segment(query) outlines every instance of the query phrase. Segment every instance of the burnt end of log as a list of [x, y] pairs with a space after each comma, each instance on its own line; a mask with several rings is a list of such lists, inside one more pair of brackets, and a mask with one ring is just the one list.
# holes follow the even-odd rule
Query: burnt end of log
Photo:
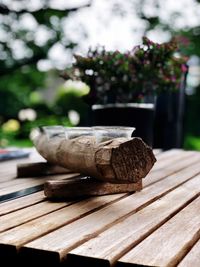
[[129, 183], [136, 182], [145, 177], [149, 172], [153, 166], [156, 161], [156, 159], [153, 153], [152, 148], [147, 145], [141, 138], [136, 137], [126, 142], [121, 143], [120, 145], [112, 149], [111, 155], [111, 159], [110, 164], [106, 165], [97, 164], [97, 168], [98, 170], [104, 178], [106, 180], [110, 182], [119, 183]]

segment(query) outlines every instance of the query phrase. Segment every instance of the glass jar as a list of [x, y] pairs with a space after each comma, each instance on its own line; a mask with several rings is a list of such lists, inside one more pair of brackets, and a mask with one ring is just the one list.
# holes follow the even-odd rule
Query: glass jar
[[65, 138], [65, 131], [63, 126], [59, 125], [56, 125], [52, 126], [43, 126], [39, 128], [46, 134], [49, 139], [56, 137], [60, 137]]
[[110, 140], [112, 139], [121, 137], [130, 138], [132, 137], [132, 133], [135, 131], [135, 127], [117, 126], [94, 126], [92, 127], [94, 134], [94, 135], [96, 139], [96, 143], [98, 143]]
[[92, 131], [91, 127], [65, 127], [65, 133], [66, 139], [71, 139], [76, 138], [80, 136], [89, 136], [93, 135], [93, 131]]

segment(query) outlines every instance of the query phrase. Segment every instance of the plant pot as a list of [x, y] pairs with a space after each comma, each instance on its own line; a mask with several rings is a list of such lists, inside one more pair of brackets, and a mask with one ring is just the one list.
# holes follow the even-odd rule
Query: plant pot
[[161, 93], [157, 99], [156, 105], [156, 109], [154, 127], [154, 148], [161, 148], [167, 150], [173, 148], [182, 148], [183, 144], [183, 140], [184, 118], [185, 98], [184, 91], [179, 90], [178, 92], [165, 92]]
[[93, 105], [92, 108], [92, 124], [96, 126], [96, 125], [109, 126], [127, 126], [134, 127], [137, 129], [133, 132], [132, 136], [137, 136], [142, 138], [144, 142], [145, 142], [152, 147], [153, 145], [153, 135], [154, 115], [155, 111], [154, 104], [150, 103], [146, 104], [142, 103], [129, 103], [125, 104], [115, 104]]

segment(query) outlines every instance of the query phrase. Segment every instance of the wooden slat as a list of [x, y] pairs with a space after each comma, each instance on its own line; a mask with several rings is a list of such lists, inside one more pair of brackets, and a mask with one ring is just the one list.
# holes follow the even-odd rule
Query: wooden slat
[[200, 237], [200, 214], [199, 210], [200, 206], [200, 197], [191, 203], [170, 220], [158, 229], [152, 234], [128, 253], [119, 260], [119, 266], [126, 266], [127, 262], [129, 267], [131, 263], [134, 267], [134, 265], [157, 266], [176, 266], [180, 260], [195, 243]]
[[16, 202], [16, 199], [5, 202], [0, 204], [0, 214], [1, 216], [9, 213], [35, 204], [45, 200], [44, 192], [42, 191], [33, 194], [18, 198]]
[[[83, 201], [60, 209], [47, 214], [35, 219], [29, 221], [0, 234], [0, 255], [6, 259], [7, 255], [10, 260], [16, 252], [16, 248], [19, 249], [23, 244], [27, 244], [21, 251], [22, 260], [25, 259], [26, 267], [35, 256], [37, 257], [36, 262], [40, 262], [40, 258], [44, 256], [44, 262], [46, 263], [48, 259], [51, 266], [55, 266], [54, 263], [58, 263], [60, 258], [64, 258], [67, 252], [71, 249], [91, 238], [108, 228], [112, 229], [118, 221], [124, 219], [128, 216], [134, 216], [134, 212], [141, 209], [145, 210], [144, 207], [175, 188], [189, 179], [189, 172], [191, 177], [199, 173], [200, 171], [197, 164], [193, 164], [199, 160], [199, 154], [196, 152], [188, 152], [176, 149], [156, 154], [158, 161], [148, 176], [144, 179], [146, 188], [141, 191], [139, 195], [143, 192], [150, 196], [145, 199], [145, 196], [137, 198], [132, 195], [128, 197], [124, 194], [111, 196], [117, 199], [112, 201], [109, 196], [104, 208], [99, 202], [99, 198], [94, 198], [94, 202], [98, 201], [98, 207], [93, 209], [88, 210], [91, 205], [90, 200], [84, 206]], [[121, 201], [129, 198], [129, 206], [133, 200], [131, 212], [119, 213], [115, 220], [112, 213], [117, 212], [119, 203], [119, 211], [122, 205]], [[22, 200], [18, 206], [13, 203], [10, 207], [10, 212], [12, 206], [19, 211], [28, 206], [33, 204], [27, 197], [27, 206], [22, 204]], [[6, 173], [1, 168], [3, 176], [0, 181], [12, 179], [15, 180], [14, 176], [10, 177], [13, 171], [6, 177]], [[58, 247], [60, 241], [64, 243], [64, 239], [69, 237], [69, 240], [66, 240], [66, 245], [60, 251]], [[81, 226], [80, 222], [84, 222], [84, 218], [88, 218], [91, 222]], [[76, 210], [75, 205], [83, 203], [81, 214], [81, 207]], [[84, 232], [84, 228], [88, 226], [92, 226], [90, 230]], [[72, 228], [72, 235], [64, 233]], [[100, 217], [100, 211], [103, 211], [102, 216], [105, 216], [105, 220]], [[160, 178], [165, 187], [161, 188], [161, 181], [157, 182]], [[52, 244], [44, 244], [46, 239], [47, 242], [52, 241]], [[98, 225], [100, 221], [100, 226], [96, 228], [92, 224]], [[158, 184], [159, 190], [155, 189], [156, 184]], [[1, 206], [7, 203], [0, 204], [0, 215], [1, 213]], [[164, 184], [166, 179], [170, 185]], [[35, 197], [36, 204], [40, 200]], [[110, 215], [112, 218], [105, 222]], [[94, 219], [96, 213], [99, 217]], [[38, 239], [35, 238], [48, 234]], [[63, 233], [63, 238], [58, 235]], [[80, 240], [76, 238], [80, 234]], [[27, 257], [31, 256], [26, 263]], [[191, 165], [191, 167], [186, 168], [184, 167]], [[152, 194], [151, 190], [156, 190]], [[72, 210], [67, 210], [72, 206]], [[182, 200], [185, 201], [189, 196]], [[122, 198], [120, 201], [117, 197]], [[169, 177], [164, 177], [173, 174]], [[87, 217], [82, 217], [89, 214]], [[50, 261], [55, 258], [55, 261]], [[10, 200], [7, 204], [12, 202]], [[114, 204], [114, 211], [112, 208]], [[95, 212], [96, 208], [99, 210]], [[29, 241], [37, 239], [31, 242]], [[33, 243], [37, 241], [39, 243]], [[172, 191], [169, 195], [174, 192]], [[110, 207], [110, 209], [105, 209]], [[81, 227], [83, 228], [81, 232]], [[52, 237], [50, 232], [52, 232]], [[74, 232], [74, 237], [72, 236]]]
[[[174, 175], [172, 175], [163, 180], [144, 189], [140, 192], [136, 193], [102, 209], [68, 225], [63, 227], [26, 245], [23, 250], [30, 252], [26, 252], [35, 259], [42, 254], [46, 259], [51, 256], [52, 253], [57, 255], [57, 258], [63, 259], [68, 251], [91, 238], [96, 236], [117, 221], [125, 216], [133, 214], [136, 211], [151, 203], [162, 196], [186, 181], [196, 174], [198, 174], [200, 170], [200, 164], [196, 164], [190, 167], [190, 171], [186, 171], [186, 169]], [[4, 240], [0, 235], [0, 243], [8, 244], [9, 240], [4, 236]], [[14, 245], [15, 241], [13, 240], [10, 244]], [[41, 251], [45, 253], [41, 253]]]
[[172, 165], [176, 166], [177, 165], [175, 164], [180, 162], [180, 160], [184, 160], [191, 157], [195, 156], [199, 156], [199, 153], [194, 151], [187, 152], [187, 153], [184, 151], [179, 151], [181, 152], [172, 157], [162, 158], [158, 158], [156, 163], [154, 165], [152, 169], [154, 171], [158, 171], [167, 167], [168, 166], [172, 166]]
[[[44, 184], [45, 181], [50, 180], [62, 180], [73, 177], [75, 175], [73, 174], [68, 175], [64, 174], [60, 175], [57, 175], [43, 176], [35, 178], [36, 177], [24, 178], [20, 178], [11, 180], [7, 182], [1, 183], [0, 184], [0, 195], [3, 195], [5, 191], [7, 193], [14, 191], [11, 189], [13, 188], [18, 188], [18, 190], [25, 189], [23, 188], [28, 188], [30, 184], [30, 186], [34, 186], [42, 184]], [[78, 175], [77, 173], [76, 175]]]
[[31, 153], [29, 157], [28, 158], [24, 158], [12, 160], [5, 161], [0, 163], [1, 166], [0, 171], [0, 181], [5, 181], [5, 179], [6, 177], [6, 180], [13, 179], [15, 176], [16, 178], [16, 165], [21, 163], [25, 163], [34, 162], [43, 161], [45, 162], [46, 160], [38, 154], [35, 149], [30, 149]]
[[180, 149], [172, 149], [164, 151], [163, 152], [155, 156], [158, 157], [160, 158], [158, 159], [173, 157], [178, 154], [186, 152], [184, 150]]
[[171, 160], [173, 161], [167, 163], [164, 167], [155, 170], [154, 167], [151, 172], [147, 175], [143, 181], [143, 185], [144, 187], [154, 183], [161, 179], [166, 179], [164, 178], [185, 168], [186, 168], [192, 164], [196, 163], [194, 162], [199, 162], [200, 157], [200, 153], [194, 152], [196, 153], [189, 153], [186, 158], [184, 154], [182, 156], [184, 157], [179, 156], [179, 157], [176, 161], [173, 157]]
[[11, 185], [0, 189], [0, 196], [1, 196], [15, 192], [21, 190], [29, 188], [35, 186], [44, 184], [45, 181], [49, 179], [66, 179], [74, 177], [78, 175], [77, 173], [74, 173], [72, 174], [57, 175], [51, 176], [46, 176], [42, 178], [38, 179], [27, 178], [21, 179], [20, 180], [19, 185], [17, 182], [19, 181], [16, 181], [16, 185], [15, 183], [11, 183]]
[[105, 196], [101, 196], [97, 198], [93, 198], [87, 199], [51, 213], [47, 215], [41, 217], [9, 230], [4, 233], [0, 233], [0, 256], [3, 258], [5, 250], [10, 249], [10, 245], [11, 247], [15, 246], [13, 252], [16, 252], [16, 248], [18, 248], [25, 243], [45, 234], [50, 232], [79, 218], [86, 215], [91, 212], [114, 202], [124, 197], [124, 194], [116, 194], [118, 195]]
[[200, 240], [198, 240], [198, 241], [194, 246], [183, 259], [180, 263], [179, 265], [178, 263], [178, 267], [199, 267], [200, 265]]
[[1, 217], [0, 222], [1, 220], [0, 227], [0, 232], [2, 232], [9, 229], [22, 224], [49, 213], [70, 205], [73, 202], [62, 202], [54, 203], [45, 201], [34, 205], [5, 215]]
[[79, 247], [73, 250], [68, 254], [67, 258], [70, 266], [95, 266], [101, 263], [102, 267], [115, 264], [117, 259], [119, 258], [147, 236], [171, 217], [195, 198], [200, 195], [200, 175], [199, 175], [184, 184], [140, 211], [127, 218], [123, 221], [118, 223], [102, 233], [95, 238], [90, 240]]
[[31, 184], [31, 182], [36, 182], [36, 185], [38, 181], [40, 185], [41, 180], [42, 182], [46, 179], [43, 177], [41, 177], [37, 179], [35, 178], [29, 177], [31, 178], [25, 178], [27, 179], [21, 178], [10, 180], [6, 182], [0, 183], [0, 193], [2, 189], [10, 188], [15, 186], [20, 185], [18, 186], [25, 184], [26, 186], [30, 184], [29, 183]]
[[[192, 165], [193, 170], [195, 170], [195, 169]], [[162, 175], [162, 173], [159, 174]], [[30, 210], [31, 210], [31, 209], [30, 208]]]
[[32, 176], [24, 178], [18, 178], [4, 182], [0, 183], [0, 191], [1, 193], [1, 189], [9, 188], [13, 186], [19, 185], [28, 184], [32, 182], [36, 182], [36, 183], [41, 181], [52, 180], [61, 180], [71, 178], [80, 174], [76, 173], [69, 173], [67, 174], [50, 175], [46, 175], [37, 177], [32, 177]]
[[192, 151], [187, 152], [185, 151], [174, 151], [176, 152], [175, 155], [171, 155], [171, 153], [167, 152], [160, 154], [157, 157], [156, 155], [157, 161], [154, 165], [152, 169], [155, 170], [159, 170], [164, 168], [168, 165], [171, 164], [172, 166], [172, 163], [177, 161], [177, 162], [181, 159], [183, 159], [189, 157], [189, 155], [194, 155], [199, 153]]

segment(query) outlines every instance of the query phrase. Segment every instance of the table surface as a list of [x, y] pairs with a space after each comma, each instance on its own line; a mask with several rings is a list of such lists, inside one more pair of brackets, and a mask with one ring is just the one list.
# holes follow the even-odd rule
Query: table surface
[[[1, 261], [6, 260], [7, 263], [18, 263], [27, 267], [29, 263], [36, 264], [45, 264], [49, 266], [58, 266], [62, 265], [71, 267], [84, 266], [92, 267], [99, 266], [115, 266], [119, 267], [128, 266], [159, 266], [200, 267], [200, 157], [200, 153], [195, 151], [187, 151], [175, 149], [163, 152], [159, 150], [154, 151], [157, 161], [153, 168], [143, 181], [143, 188], [140, 192], [117, 194], [88, 198], [83, 200], [55, 202], [46, 200], [42, 188], [44, 181], [50, 179], [67, 179], [71, 174], [65, 174], [37, 177], [28, 177], [24, 178], [16, 177], [16, 167], [18, 163], [35, 162], [43, 160], [36, 152], [32, 152], [30, 157], [25, 159], [12, 160], [0, 163], [0, 252]], [[28, 193], [27, 188], [32, 190]]]

